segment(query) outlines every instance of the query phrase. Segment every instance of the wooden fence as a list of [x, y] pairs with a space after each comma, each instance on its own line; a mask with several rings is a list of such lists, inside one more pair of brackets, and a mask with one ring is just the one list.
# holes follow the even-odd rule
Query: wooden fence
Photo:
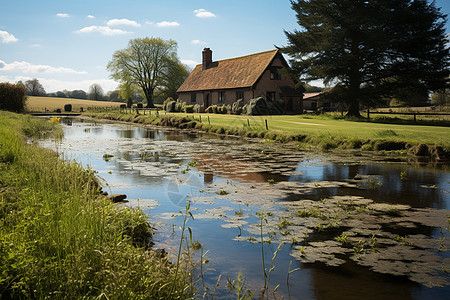
[[413, 116], [415, 122], [417, 121], [416, 116], [450, 116], [450, 113], [429, 112], [383, 112], [373, 111], [367, 110], [367, 118], [370, 119], [370, 115], [376, 114], [389, 115], [409, 115]]

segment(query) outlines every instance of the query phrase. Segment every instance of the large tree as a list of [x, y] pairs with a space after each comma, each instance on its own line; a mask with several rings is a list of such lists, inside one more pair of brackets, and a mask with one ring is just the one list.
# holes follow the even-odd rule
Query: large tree
[[44, 88], [37, 78], [33, 78], [35, 79], [27, 80], [24, 85], [26, 88], [26, 94], [30, 96], [45, 96], [46, 94], [46, 92]]
[[162, 86], [158, 89], [157, 93], [160, 99], [162, 97], [162, 102], [171, 96], [173, 99], [177, 99], [177, 90], [183, 83], [190, 73], [190, 69], [185, 65], [180, 62], [170, 64], [167, 70], [162, 79]]
[[88, 99], [91, 100], [104, 100], [104, 92], [102, 88], [99, 84], [92, 84], [89, 88]]
[[113, 55], [112, 60], [107, 64], [107, 69], [112, 72], [111, 77], [122, 82], [140, 87], [144, 93], [146, 98], [148, 107], [153, 107], [153, 95], [156, 88], [164, 85], [164, 78], [172, 64], [178, 64], [179, 60], [177, 56], [177, 43], [172, 40], [164, 40], [160, 38], [149, 38], [147, 37], [134, 39], [129, 41], [128, 48], [116, 51]]
[[296, 13], [300, 30], [285, 33], [288, 39], [288, 45], [282, 49], [292, 57], [291, 63], [294, 70], [304, 82], [323, 78], [325, 84], [335, 85], [325, 96], [332, 100], [345, 103], [348, 108], [348, 116], [359, 116], [360, 104], [371, 106], [383, 100], [387, 100], [393, 97], [405, 99], [413, 92], [422, 94], [448, 87], [449, 63], [449, 41], [445, 34], [445, 26], [446, 18], [435, 5], [424, 0], [320, 0], [310, 1], [300, 0], [291, 2], [293, 9]]

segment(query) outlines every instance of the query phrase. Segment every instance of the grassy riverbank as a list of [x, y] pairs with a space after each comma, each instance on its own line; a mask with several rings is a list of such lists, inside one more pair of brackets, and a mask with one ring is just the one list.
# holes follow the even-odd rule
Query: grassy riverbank
[[193, 128], [210, 132], [261, 138], [283, 142], [297, 142], [301, 146], [307, 148], [319, 148], [323, 150], [328, 150], [336, 148], [344, 149], [383, 150], [405, 150], [415, 145], [426, 144], [432, 147], [439, 146], [450, 152], [450, 127], [442, 126], [437, 122], [430, 124], [399, 124], [359, 121], [353, 121], [326, 116], [293, 115], [275, 116], [246, 116], [207, 114], [160, 113], [157, 117], [154, 112], [151, 116], [117, 112], [101, 112], [85, 114], [92, 117], [131, 122], [185, 128]]
[[26, 142], [26, 138], [31, 139], [44, 133], [57, 135], [61, 133], [58, 125], [46, 120], [38, 120], [25, 116], [0, 111], [0, 299], [16, 298], [21, 299], [66, 298], [70, 299], [87, 298], [122, 299], [138, 298], [155, 299], [185, 299], [190, 297], [192, 291], [183, 273], [165, 258], [160, 258], [153, 250], [146, 250], [142, 239], [152, 232], [146, 215], [135, 209], [119, 209], [98, 194], [100, 187], [93, 171], [84, 169], [75, 162], [67, 163], [61, 161], [56, 153]]

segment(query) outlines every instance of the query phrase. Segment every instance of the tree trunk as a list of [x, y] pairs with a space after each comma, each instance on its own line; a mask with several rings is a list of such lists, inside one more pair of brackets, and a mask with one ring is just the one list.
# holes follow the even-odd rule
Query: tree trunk
[[147, 99], [147, 106], [145, 107], [150, 108], [154, 108], [155, 106], [154, 107], [152, 96], [153, 94], [151, 90], [147, 91], [145, 91], [146, 101]]
[[361, 114], [360, 113], [359, 102], [360, 101], [355, 99], [350, 105], [350, 106], [346, 115], [346, 119], [347, 118], [351, 117], [362, 118]]

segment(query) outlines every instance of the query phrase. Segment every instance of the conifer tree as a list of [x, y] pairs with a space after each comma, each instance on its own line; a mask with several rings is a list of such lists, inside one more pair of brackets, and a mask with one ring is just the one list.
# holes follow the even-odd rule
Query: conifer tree
[[328, 99], [346, 104], [348, 108], [347, 116], [359, 116], [360, 105], [372, 106], [391, 97], [406, 98], [412, 91], [421, 95], [444, 88], [449, 84], [448, 80], [450, 63], [449, 40], [445, 33], [446, 16], [435, 5], [424, 0], [300, 0], [291, 2], [301, 29], [286, 33], [289, 45], [283, 48], [284, 52], [291, 56], [291, 65], [303, 81], [323, 79], [325, 83], [335, 87], [324, 95]]

